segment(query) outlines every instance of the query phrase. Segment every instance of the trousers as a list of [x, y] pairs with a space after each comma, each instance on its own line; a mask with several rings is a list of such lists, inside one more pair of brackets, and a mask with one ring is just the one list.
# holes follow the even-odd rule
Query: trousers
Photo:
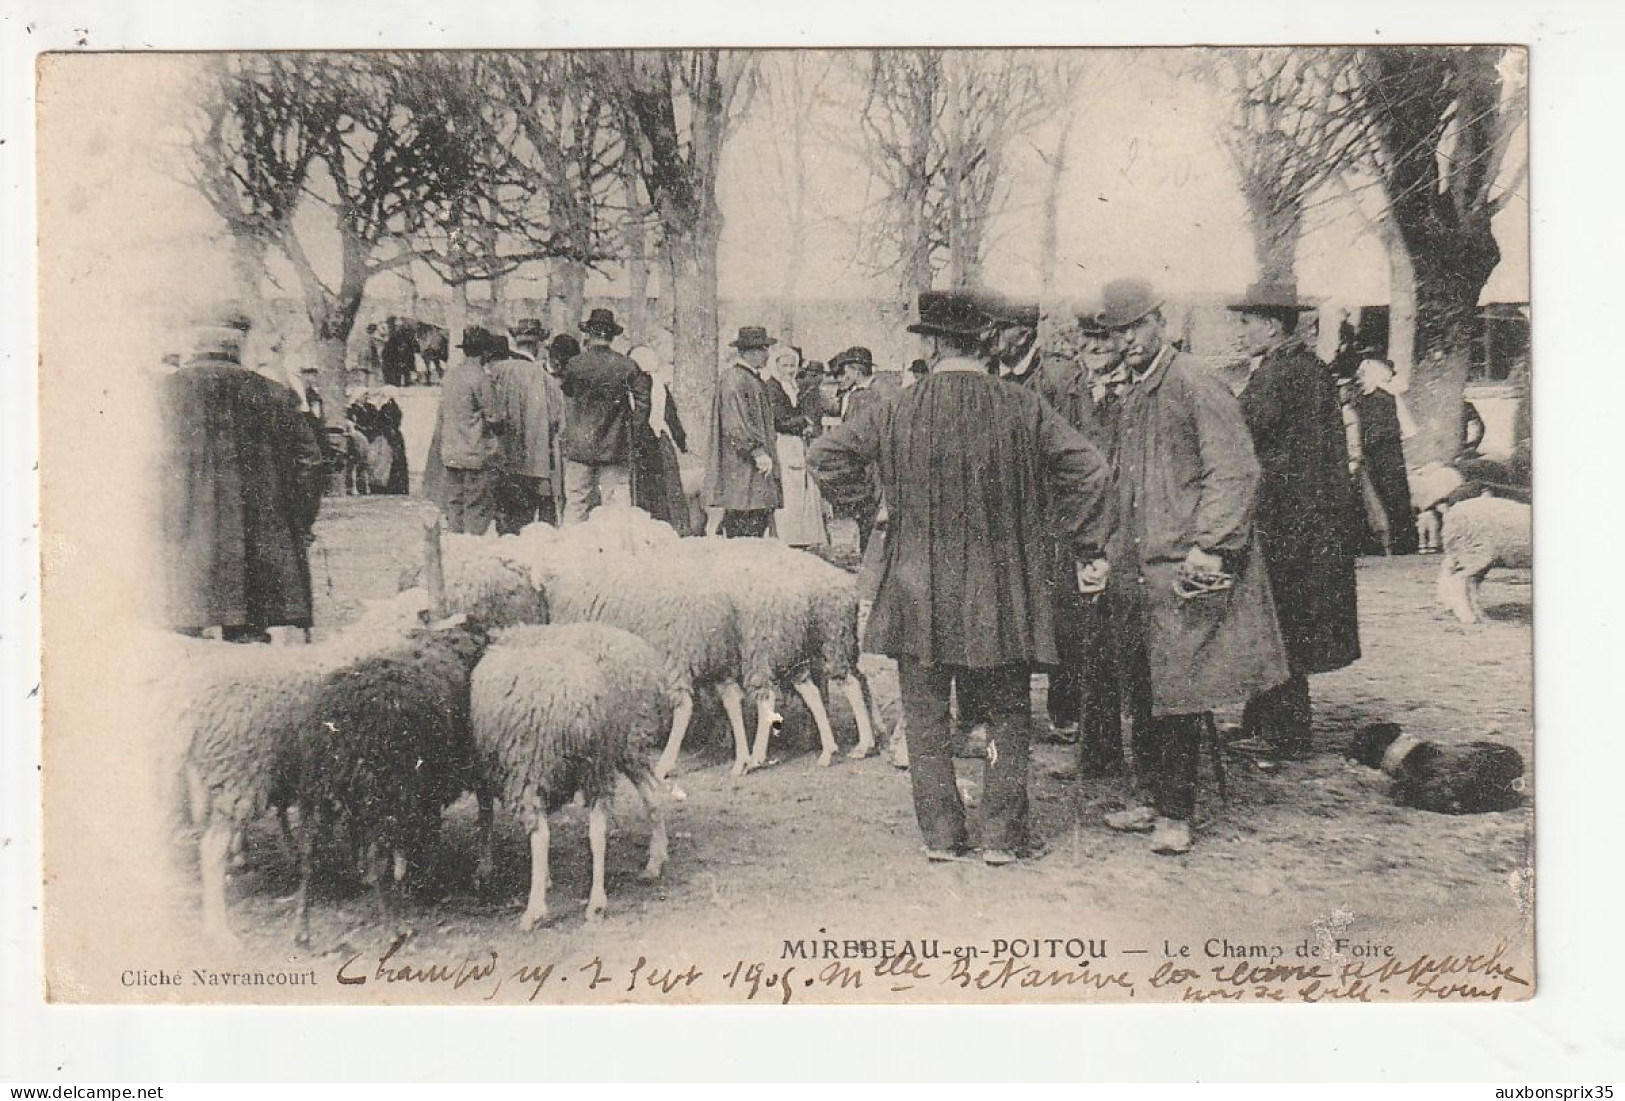
[[629, 468], [626, 464], [590, 464], [566, 459], [565, 469], [566, 522], [573, 523], [584, 521], [594, 506], [601, 505], [628, 505], [632, 504]]
[[773, 516], [773, 510], [725, 510], [719, 526], [719, 533], [725, 538], [757, 538], [765, 536]]
[[538, 520], [557, 527], [556, 505], [551, 481], [547, 479], [503, 473], [496, 492], [496, 523], [499, 534], [517, 534], [525, 525]]
[[1260, 694], [1249, 701], [1243, 712], [1242, 725], [1246, 734], [1263, 738], [1276, 751], [1285, 754], [1296, 755], [1308, 752], [1311, 744], [1312, 710], [1307, 677], [1300, 673], [1293, 675], [1283, 684]]
[[982, 846], [989, 849], [1020, 850], [1030, 845], [1027, 791], [1031, 733], [1028, 667], [1017, 665], [977, 669], [919, 662], [905, 657], [899, 660], [899, 674], [908, 745], [910, 779], [916, 817], [928, 848], [960, 851], [969, 845], [965, 812], [957, 786], [953, 753], [954, 735], [949, 712], [950, 690], [956, 691], [962, 701], [988, 717], [989, 745], [984, 769]]
[[448, 487], [447, 518], [449, 531], [483, 536], [495, 516], [495, 504], [493, 486], [493, 471], [483, 469], [475, 470], [447, 467], [446, 472]]

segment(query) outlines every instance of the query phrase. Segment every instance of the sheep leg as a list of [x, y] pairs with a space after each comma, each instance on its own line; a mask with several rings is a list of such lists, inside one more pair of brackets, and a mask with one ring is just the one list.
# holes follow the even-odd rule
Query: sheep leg
[[736, 681], [728, 680], [717, 687], [718, 695], [729, 721], [735, 744], [735, 762], [731, 770], [731, 775], [737, 777], [746, 773], [749, 762], [749, 747], [743, 719], [743, 691]]
[[482, 892], [489, 883], [494, 872], [494, 797], [483, 782], [476, 787], [478, 834], [478, 854], [474, 874], [474, 885], [476, 893]]
[[692, 692], [684, 691], [674, 705], [671, 729], [667, 745], [653, 771], [657, 779], [665, 780], [675, 768], [682, 744], [694, 710], [694, 700]]
[[229, 823], [216, 818], [205, 829], [199, 842], [200, 874], [202, 893], [202, 916], [205, 933], [212, 939], [229, 946], [235, 946], [236, 940], [229, 927], [225, 903], [225, 885], [228, 855], [234, 831]]
[[859, 742], [849, 754], [851, 758], [860, 759], [870, 756], [875, 750], [874, 728], [867, 693], [861, 675], [854, 670], [843, 679], [843, 692], [855, 719]]
[[828, 767], [832, 762], [837, 748], [829, 717], [821, 694], [816, 683], [809, 678], [794, 683], [793, 687], [811, 713], [819, 733], [821, 745], [820, 766]]
[[650, 811], [652, 822], [648, 861], [641, 875], [644, 880], [653, 880], [659, 877], [668, 858], [668, 839], [665, 797], [655, 784], [646, 780], [638, 784], [638, 789]]
[[529, 932], [539, 923], [545, 923], [548, 917], [546, 895], [550, 880], [549, 867], [550, 836], [548, 819], [545, 810], [538, 814], [535, 824], [530, 834], [531, 860], [531, 887], [526, 909], [520, 920], [521, 932]]
[[1436, 597], [1440, 605], [1452, 612], [1462, 624], [1471, 624], [1475, 622], [1467, 587], [1467, 576], [1456, 565], [1453, 555], [1447, 552], [1444, 557], [1436, 587]]
[[596, 799], [590, 807], [588, 829], [592, 863], [592, 884], [586, 912], [587, 921], [596, 921], [602, 918], [607, 907], [607, 897], [605, 891], [605, 870], [607, 843], [607, 811], [604, 799]]
[[757, 719], [754, 749], [750, 757], [747, 771], [767, 766], [767, 751], [774, 721], [777, 716], [777, 692], [769, 687], [757, 700]]
[[1480, 598], [1480, 587], [1488, 570], [1469, 575], [1464, 580], [1463, 584], [1465, 589], [1468, 606], [1472, 614], [1474, 624], [1483, 621], [1483, 613]]

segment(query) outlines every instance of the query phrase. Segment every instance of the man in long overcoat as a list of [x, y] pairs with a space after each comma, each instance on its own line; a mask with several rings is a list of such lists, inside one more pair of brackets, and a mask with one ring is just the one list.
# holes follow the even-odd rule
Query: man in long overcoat
[[564, 399], [560, 385], [540, 359], [549, 332], [538, 319], [522, 319], [510, 332], [514, 348], [508, 357], [493, 364], [490, 370], [496, 404], [503, 427], [498, 446], [499, 481], [496, 493], [498, 533], [513, 534], [537, 519], [556, 526], [559, 521], [556, 503], [562, 491], [561, 431], [564, 418]]
[[266, 628], [283, 625], [309, 628], [312, 622], [311, 589], [306, 545], [321, 502], [326, 475], [321, 448], [293, 390], [242, 365], [242, 347], [251, 323], [235, 310], [222, 312], [201, 329], [190, 361], [162, 381], [161, 529], [167, 624], [192, 635], [217, 626], [229, 642], [266, 640]]
[[954, 860], [969, 850], [964, 810], [955, 782], [949, 693], [956, 688], [961, 704], [987, 716], [990, 735], [985, 767], [983, 858], [999, 865], [1033, 854], [1039, 840], [1029, 834], [1026, 800], [1031, 727], [1028, 681], [1034, 666], [1057, 662], [1051, 582], [1056, 571], [1056, 522], [1065, 533], [1069, 569], [1078, 561], [1089, 577], [1103, 577], [1106, 565], [1100, 553], [1111, 520], [1105, 459], [1035, 394], [989, 376], [976, 351], [981, 317], [963, 293], [927, 292], [919, 300], [920, 321], [909, 330], [931, 337], [935, 367], [924, 381], [862, 411], [813, 442], [808, 467], [833, 502], [868, 493], [870, 467], [877, 467], [890, 518], [884, 558], [863, 647], [898, 660], [915, 810], [931, 860]]
[[1285, 758], [1302, 757], [1311, 747], [1311, 707], [1307, 675], [1340, 669], [1360, 657], [1354, 563], [1363, 536], [1360, 509], [1349, 474], [1349, 453], [1336, 387], [1330, 371], [1294, 333], [1302, 307], [1293, 286], [1255, 284], [1230, 308], [1239, 314], [1244, 346], [1256, 357], [1238, 396], [1261, 470], [1255, 523], [1261, 541], [1291, 674], [1285, 683], [1254, 698], [1244, 713], [1243, 726], [1254, 750]]
[[610, 343], [624, 331], [610, 309], [594, 308], [581, 327], [586, 347], [561, 367], [562, 392], [567, 400], [563, 449], [567, 520], [572, 522], [584, 521], [595, 504], [631, 505], [630, 464], [632, 425], [648, 421], [652, 385], [649, 377], [630, 358], [615, 351]]
[[1161, 298], [1142, 280], [1110, 282], [1103, 291], [1100, 322], [1115, 334], [1130, 374], [1117, 418], [1114, 460], [1118, 513], [1108, 556], [1113, 566], [1107, 596], [1123, 694], [1135, 729], [1135, 769], [1151, 789], [1152, 806], [1136, 805], [1106, 817], [1110, 828], [1151, 833], [1153, 851], [1171, 855], [1189, 851], [1200, 734], [1211, 710], [1244, 701], [1287, 680], [1288, 668], [1266, 573], [1252, 528], [1260, 472], [1239, 406], [1219, 377], [1167, 344]]
[[708, 504], [724, 510], [719, 533], [728, 538], [765, 536], [774, 511], [782, 506], [773, 407], [760, 373], [768, 361], [768, 349], [778, 342], [759, 326], [744, 326], [730, 345], [738, 351], [738, 358], [718, 379], [712, 412], [706, 483]]
[[493, 334], [480, 327], [466, 327], [460, 346], [465, 357], [453, 364], [443, 377], [437, 423], [440, 461], [445, 469], [445, 510], [450, 531], [483, 535], [495, 517], [498, 434], [504, 425], [489, 367], [500, 352]]

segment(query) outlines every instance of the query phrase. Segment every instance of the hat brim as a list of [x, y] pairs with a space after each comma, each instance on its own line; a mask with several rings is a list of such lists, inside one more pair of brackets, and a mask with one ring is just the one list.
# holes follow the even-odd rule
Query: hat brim
[[1260, 314], [1264, 315], [1285, 314], [1294, 314], [1314, 311], [1316, 307], [1308, 303], [1288, 304], [1233, 303], [1226, 306], [1230, 312]]
[[1160, 310], [1165, 306], [1165, 300], [1157, 300], [1138, 313], [1124, 319], [1111, 318], [1103, 316], [1098, 318], [1098, 324], [1108, 333], [1134, 325]]
[[917, 323], [906, 327], [906, 331], [917, 334], [926, 335], [938, 335], [971, 336], [980, 334], [985, 326], [979, 325], [973, 328], [955, 328], [925, 323]]
[[753, 341], [746, 343], [740, 343], [738, 340], [731, 342], [729, 346], [741, 350], [763, 349], [777, 345], [779, 342], [774, 338], [769, 338], [764, 342], [759, 342]]
[[624, 328], [616, 324], [608, 325], [582, 326], [581, 331], [588, 335], [602, 336], [608, 338], [612, 338], [625, 332]]

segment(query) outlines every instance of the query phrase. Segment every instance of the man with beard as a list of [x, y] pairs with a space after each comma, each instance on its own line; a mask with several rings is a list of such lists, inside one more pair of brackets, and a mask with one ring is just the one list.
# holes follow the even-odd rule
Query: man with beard
[[1329, 370], [1295, 334], [1302, 306], [1293, 285], [1254, 284], [1230, 309], [1240, 315], [1243, 347], [1254, 356], [1250, 371], [1240, 377], [1238, 396], [1261, 470], [1255, 521], [1261, 541], [1291, 673], [1289, 680], [1250, 701], [1243, 716], [1244, 747], [1279, 759], [1302, 758], [1311, 748], [1311, 708], [1307, 675], [1342, 668], [1360, 657], [1354, 560], [1362, 537], [1359, 508], [1349, 476], [1349, 453], [1336, 388]]
[[1123, 694], [1134, 726], [1135, 773], [1151, 794], [1150, 806], [1140, 802], [1105, 817], [1112, 830], [1152, 833], [1152, 851], [1169, 855], [1189, 852], [1200, 737], [1214, 709], [1243, 702], [1287, 680], [1288, 670], [1268, 583], [1251, 524], [1260, 474], [1240, 408], [1219, 377], [1168, 345], [1162, 300], [1147, 282], [1123, 278], [1103, 289], [1100, 324], [1114, 335], [1130, 374], [1117, 423], [1114, 457], [1117, 516], [1108, 556], [1112, 566], [1106, 596]]

